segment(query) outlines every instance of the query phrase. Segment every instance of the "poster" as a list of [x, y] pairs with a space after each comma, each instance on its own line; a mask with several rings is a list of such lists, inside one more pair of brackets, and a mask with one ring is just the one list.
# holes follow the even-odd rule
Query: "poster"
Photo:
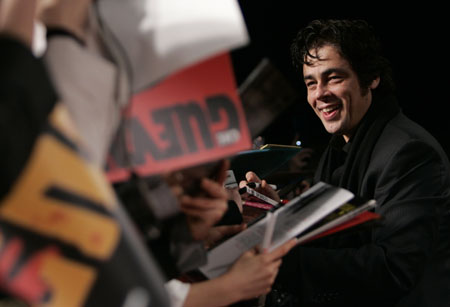
[[251, 139], [240, 98], [237, 91], [230, 58], [227, 52], [208, 59], [175, 73], [154, 86], [133, 96], [130, 106], [124, 113], [124, 121], [112, 149], [107, 164], [107, 174], [112, 183], [128, 179], [130, 169], [140, 176], [148, 176], [181, 169], [200, 164], [210, 162], [231, 156], [236, 153], [251, 148]]

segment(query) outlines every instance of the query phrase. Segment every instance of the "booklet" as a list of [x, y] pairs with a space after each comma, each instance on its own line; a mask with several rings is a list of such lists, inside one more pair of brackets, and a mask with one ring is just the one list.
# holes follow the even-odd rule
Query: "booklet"
[[353, 202], [349, 202], [343, 205], [327, 216], [321, 221], [315, 225], [305, 234], [297, 238], [298, 243], [302, 243], [307, 242], [313, 239], [317, 239], [324, 236], [335, 232], [340, 231], [378, 217], [380, 217], [376, 214], [368, 211], [376, 206], [376, 200], [370, 200], [366, 202], [354, 198]]
[[263, 179], [274, 172], [280, 169], [296, 155], [301, 152], [302, 148], [301, 146], [284, 145], [268, 144], [258, 149], [241, 151], [230, 158], [231, 165], [229, 169], [233, 170], [235, 176], [238, 182], [245, 179], [245, 174], [250, 170], [256, 173], [259, 177]]
[[[376, 204], [375, 200], [363, 201], [355, 197], [351, 191], [320, 182], [301, 195], [293, 199], [283, 206], [278, 206], [262, 216], [245, 230], [208, 251], [207, 258], [207, 264], [200, 268], [200, 272], [207, 278], [214, 278], [223, 274], [240, 256], [243, 252], [260, 245], [268, 251], [275, 249], [290, 239], [297, 238], [304, 242], [316, 235], [342, 224], [361, 213], [373, 208]], [[272, 235], [267, 232], [267, 226], [274, 222]], [[271, 237], [270, 244], [267, 243], [267, 236]], [[375, 214], [372, 218], [379, 217]]]

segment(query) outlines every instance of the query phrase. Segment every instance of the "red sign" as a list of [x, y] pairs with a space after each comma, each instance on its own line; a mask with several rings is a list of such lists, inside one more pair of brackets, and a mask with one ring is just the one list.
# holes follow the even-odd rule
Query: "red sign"
[[123, 130], [113, 146], [107, 165], [107, 173], [110, 181], [118, 181], [125, 180], [129, 175], [128, 171], [131, 167], [138, 175], [143, 176], [163, 173], [221, 159], [251, 147], [251, 139], [240, 99], [236, 87], [230, 58], [228, 54], [222, 54], [176, 73], [155, 86], [137, 94], [132, 98], [131, 106], [125, 115]]

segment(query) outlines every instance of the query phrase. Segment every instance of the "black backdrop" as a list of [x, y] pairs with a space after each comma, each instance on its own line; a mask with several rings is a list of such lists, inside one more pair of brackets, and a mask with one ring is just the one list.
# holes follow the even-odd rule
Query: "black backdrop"
[[364, 19], [374, 26], [382, 41], [385, 56], [392, 62], [400, 105], [406, 115], [423, 126], [437, 138], [449, 155], [450, 153], [450, 140], [447, 136], [450, 124], [450, 113], [447, 109], [450, 93], [448, 62], [450, 48], [446, 46], [450, 36], [448, 23], [449, 17], [441, 17], [447, 12], [445, 8], [433, 6], [431, 2], [405, 6], [394, 8], [380, 8], [378, 3], [366, 3], [360, 7], [340, 5], [331, 6], [320, 1], [240, 0], [240, 4], [250, 36], [250, 44], [232, 52], [232, 58], [238, 84], [242, 82], [263, 57], [268, 57], [275, 66], [287, 77], [290, 82], [300, 93], [303, 99], [283, 113], [263, 134], [268, 142], [279, 143], [288, 143], [292, 135], [288, 131], [297, 131], [304, 145], [312, 147], [321, 142], [326, 142], [328, 136], [306, 102], [304, 85], [291, 67], [289, 48], [291, 42], [297, 31], [311, 20], [321, 18], [357, 18]]

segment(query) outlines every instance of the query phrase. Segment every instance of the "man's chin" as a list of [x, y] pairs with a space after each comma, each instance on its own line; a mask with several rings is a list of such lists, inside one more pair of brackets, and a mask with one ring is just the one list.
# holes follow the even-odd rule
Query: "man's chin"
[[326, 130], [329, 134], [338, 135], [342, 135], [342, 131], [341, 131], [340, 127], [333, 125], [324, 125]]

